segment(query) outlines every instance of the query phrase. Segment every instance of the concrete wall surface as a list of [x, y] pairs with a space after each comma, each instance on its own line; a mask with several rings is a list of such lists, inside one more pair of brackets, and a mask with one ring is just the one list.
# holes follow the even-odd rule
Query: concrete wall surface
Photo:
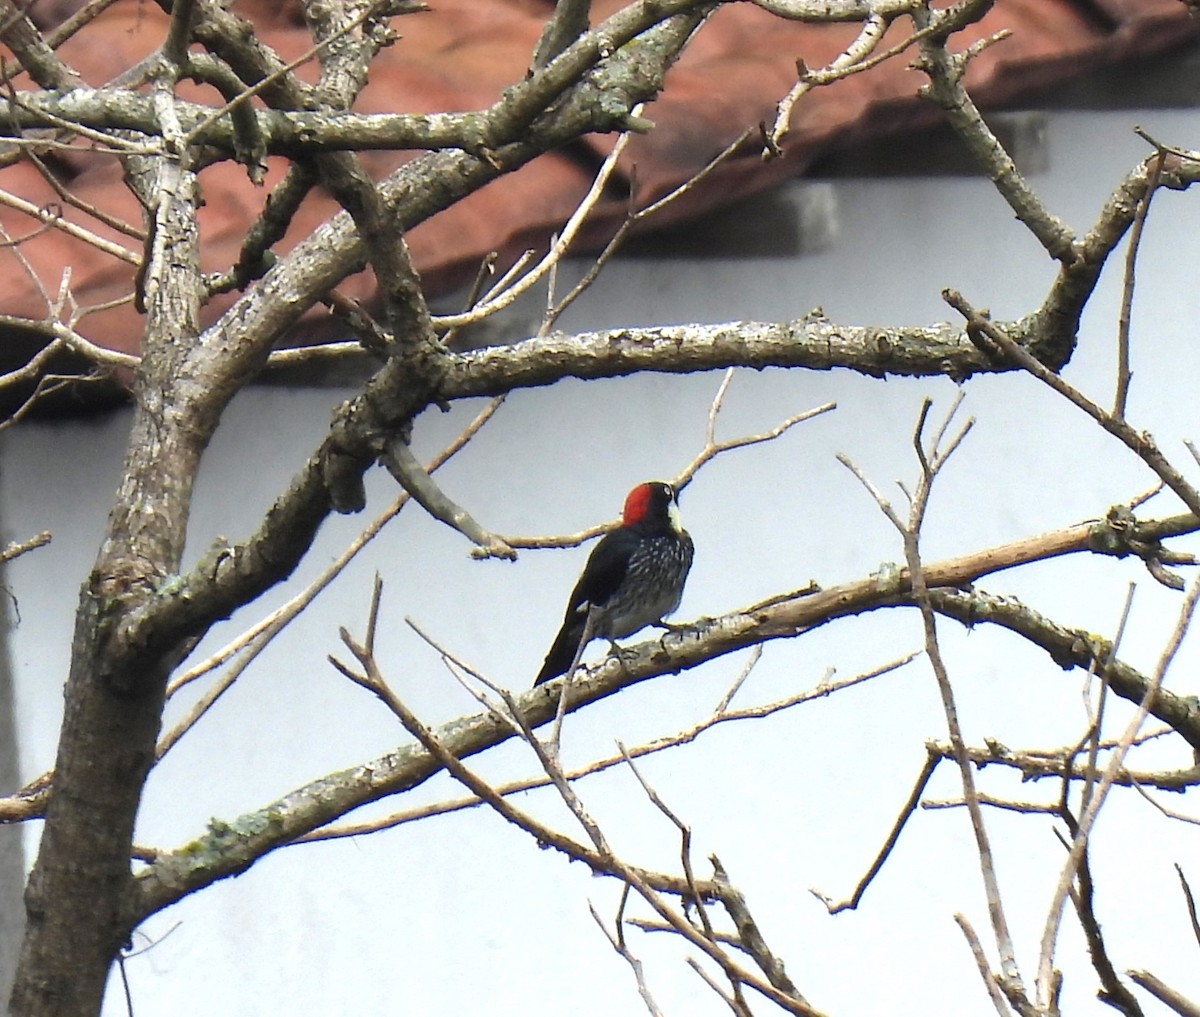
[[[127, 966], [136, 1014], [609, 1014], [641, 1012], [632, 975], [594, 926], [588, 902], [611, 924], [619, 888], [542, 849], [493, 814], [477, 808], [351, 839], [287, 848], [147, 921]], [[873, 860], [944, 721], [930, 665], [921, 660], [869, 684], [768, 720], [726, 726], [643, 764], [643, 772], [694, 831], [696, 863], [717, 852], [797, 984], [814, 1005], [833, 1014], [983, 1013], [989, 1004], [953, 916], [963, 911], [983, 933], [988, 918], [964, 810], [919, 812], [859, 910], [831, 918], [808, 889], [844, 897]], [[501, 684], [525, 689], [546, 650], [587, 550], [524, 552], [516, 564], [471, 561], [465, 540], [410, 507], [270, 648], [152, 774], [138, 826], [138, 842], [170, 849], [200, 834], [213, 816], [230, 822], [322, 774], [371, 759], [410, 739], [372, 696], [341, 678], [324, 659], [340, 652], [338, 625], [361, 633], [375, 570], [386, 582], [380, 658], [398, 694], [429, 723], [478, 709], [403, 619], [409, 618]], [[816, 307], [844, 324], [927, 323], [954, 318], [939, 296], [948, 285], [1004, 321], [1036, 309], [1056, 269], [984, 178], [842, 178], [794, 185], [772, 198], [791, 249], [722, 250], [719, 244], [619, 257], [560, 326], [568, 330], [630, 323], [793, 319]], [[954, 382], [776, 371], [737, 373], [718, 430], [723, 438], [765, 431], [790, 414], [834, 400], [839, 406], [776, 442], [720, 457], [683, 493], [682, 512], [698, 551], [678, 620], [721, 614], [781, 591], [859, 578], [904, 557], [896, 534], [835, 453], [844, 453], [899, 504], [918, 474], [910, 440], [922, 399], [932, 398], [939, 418], [958, 394]], [[718, 376], [650, 376], [520, 391], [440, 477], [448, 492], [499, 533], [562, 533], [614, 517], [634, 482], [676, 474], [699, 450]], [[13, 539], [49, 528], [53, 544], [12, 564], [7, 581], [19, 607], [10, 638], [22, 780], [52, 765], [77, 592], [94, 556], [118, 474], [128, 414], [98, 420], [24, 426], [5, 433], [0, 451], [0, 521]], [[962, 413], [977, 424], [936, 486], [923, 548], [930, 561], [1091, 519], [1151, 486], [1146, 466], [1032, 377], [1012, 373], [969, 381]], [[1130, 420], [1186, 467], [1182, 439], [1197, 436], [1200, 205], [1193, 194], [1158, 194], [1138, 267]], [[1119, 969], [1145, 966], [1197, 999], [1195, 950], [1172, 863], [1197, 878], [1194, 832], [1124, 791], [1108, 806], [1093, 847], [1099, 906]], [[193, 562], [217, 536], [242, 539], [322, 435], [342, 391], [256, 387], [236, 398], [202, 466], [188, 551]], [[1022, 747], [1067, 745], [1083, 732], [1082, 674], [1062, 670], [1002, 633], [940, 627], [968, 739]], [[983, 588], [1019, 597], [1061, 623], [1111, 635], [1132, 581], [1138, 586], [1122, 656], [1149, 672], [1174, 624], [1181, 597], [1156, 585], [1137, 562], [1079, 557], [993, 576]], [[1149, 153], [1130, 130], [1136, 122], [1167, 143], [1195, 144], [1193, 111], [1049, 112], [1047, 170], [1031, 179], [1052, 209], [1082, 232], [1124, 172]], [[684, 727], [706, 717], [745, 662], [740, 654], [632, 689], [566, 719], [563, 754], [570, 766]], [[739, 697], [748, 705], [879, 666], [923, 644], [915, 611], [878, 612], [771, 645]], [[1021, 961], [1031, 978], [1047, 903], [1063, 857], [1049, 818], [988, 812]], [[677, 865], [678, 833], [649, 805], [630, 773], [616, 769], [578, 784], [584, 802], [631, 860], [651, 868]], [[1120, 261], [1108, 267], [1064, 376], [1103, 404], [1112, 402]], [[629, 933], [665, 1014], [719, 1015], [728, 1009], [687, 967], [672, 936]], [[304, 586], [360, 531], [366, 517], [332, 519], [294, 580], [210, 635], [192, 657], [199, 660]], [[1063, 932], [1064, 1013], [1104, 1014], [1077, 926]], [[476, 403], [419, 419], [414, 440], [423, 455], [442, 447], [481, 407]], [[536, 772], [530, 750], [511, 743], [472, 761], [495, 780]], [[987, 771], [987, 788], [1017, 798], [1053, 801], [1059, 791]], [[461, 793], [439, 776], [370, 817]], [[520, 806], [571, 829], [562, 805], [546, 790], [520, 795]], [[1194, 646], [1186, 642], [1168, 684], [1180, 693], [1196, 692]], [[396, 493], [388, 476], [371, 473], [368, 517], [385, 510]], [[1179, 738], [1147, 752], [1145, 765], [1190, 765]], [[948, 766], [926, 796], [953, 799], [958, 789]], [[171, 702], [167, 724], [180, 718], [204, 682]], [[1179, 508], [1161, 495], [1144, 512], [1167, 516]], [[126, 1012], [114, 981], [104, 1013]], [[1129, 712], [1114, 703], [1109, 723], [1116, 733]], [[1198, 815], [1194, 793], [1168, 804]], [[39, 827], [30, 823], [24, 844], [33, 858]]]

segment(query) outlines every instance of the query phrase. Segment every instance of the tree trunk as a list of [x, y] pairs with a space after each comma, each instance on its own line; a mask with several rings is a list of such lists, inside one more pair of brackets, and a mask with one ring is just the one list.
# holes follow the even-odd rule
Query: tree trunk
[[122, 692], [107, 678], [104, 643], [113, 622], [112, 603], [91, 584], [82, 594], [73, 646], [73, 661], [66, 691], [66, 708], [56, 764], [55, 789], [48, 808], [38, 859], [26, 891], [27, 929], [12, 999], [12, 1013], [19, 1015], [98, 1014], [110, 963], [129, 935], [128, 907], [131, 878], [130, 857], [135, 816], [159, 729], [165, 675], [144, 675], [134, 691]]
[[190, 645], [184, 634], [154, 637], [148, 624], [160, 586], [179, 570], [196, 471], [223, 404], [199, 379], [203, 358], [198, 341], [201, 285], [195, 212], [198, 200], [196, 176], [178, 160], [135, 160], [140, 193], [156, 195], [144, 292], [147, 319], [142, 360], [134, 380], [135, 413], [121, 479], [97, 562], [83, 589], [77, 615], [53, 787], [38, 855], [26, 892], [27, 925], [10, 1007], [16, 1017], [91, 1017], [99, 1012], [110, 965], [130, 934], [131, 847], [138, 806], [155, 751], [168, 674]]

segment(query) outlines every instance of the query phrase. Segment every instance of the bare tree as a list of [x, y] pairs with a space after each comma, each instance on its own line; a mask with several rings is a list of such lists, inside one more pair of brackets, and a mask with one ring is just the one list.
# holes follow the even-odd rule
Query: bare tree
[[[311, 86], [219, 0], [175, 0], [160, 49], [105, 87], [87, 87], [54, 48], [89, 22], [82, 15], [45, 36], [14, 3], [0, 0], [1, 32], [26, 75], [3, 98], [10, 163], [62, 146], [87, 145], [116, 160], [145, 214], [143, 224], [119, 224], [141, 247], [127, 248], [33, 206], [31, 218], [99, 245], [137, 269], [128, 297], [146, 316], [138, 355], [115, 353], [87, 340], [69, 286], [45, 279], [46, 315], [4, 323], [42, 336], [45, 349], [0, 382], [51, 386], [50, 356], [70, 350], [102, 372], [127, 371], [134, 410], [122, 480], [78, 608], [63, 724], [54, 771], [0, 802], [0, 821], [46, 821], [27, 893], [27, 929], [11, 1008], [24, 1015], [97, 1013], [113, 960], [142, 920], [289, 843], [348, 832], [331, 824], [362, 803], [400, 794], [446, 769], [469, 795], [446, 809], [484, 802], [537, 839], [619, 881], [650, 909], [642, 927], [673, 931], [716, 966], [700, 969], [735, 1014], [748, 1013], [755, 994], [794, 1014], [816, 1014], [772, 951], [718, 858], [705, 878], [693, 871], [687, 824], [644, 782], [648, 795], [681, 833], [680, 872], [653, 872], [618, 856], [556, 757], [561, 716], [635, 683], [882, 606], [916, 606], [945, 709], [948, 742], [934, 744], [892, 836], [850, 903], [857, 904], [943, 758], [956, 767], [972, 822], [998, 967], [965, 917], [961, 920], [998, 1013], [1057, 1014], [1056, 936], [1066, 898], [1074, 904], [1108, 1001], [1126, 1014], [1141, 1011], [1107, 956], [1092, 907], [1087, 838], [1113, 787], [1193, 786], [1200, 772], [1134, 772], [1125, 762], [1151, 715], [1200, 750], [1200, 713], [1161, 685], [1200, 586], [1185, 596], [1178, 633], [1152, 675], [1121, 662], [1118, 643], [1067, 629], [1027, 607], [971, 586], [996, 571], [1068, 554], [1137, 555], [1161, 583], [1184, 585], [1175, 567], [1189, 562], [1161, 542], [1200, 528], [1200, 493], [1125, 413], [1130, 374], [1124, 341], [1114, 408], [1106, 410], [1059, 378], [1101, 269], [1162, 188], [1185, 189], [1200, 178], [1200, 154], [1155, 143], [1081, 235], [1053, 214], [1020, 174], [962, 86], [966, 64], [993, 39], [959, 50], [954, 39], [992, 6], [985, 0], [934, 6], [926, 0], [756, 0], [777, 17], [856, 25], [854, 41], [825, 69], [802, 68], [773, 125], [752, 126], [736, 144], [778, 153], [794, 106], [808, 93], [891, 60], [917, 61], [926, 90], [1058, 270], [1042, 303], [1014, 322], [994, 322], [964, 295], [945, 293], [957, 323], [865, 328], [813, 316], [789, 322], [661, 327], [566, 335], [552, 330], [563, 304], [550, 307], [542, 333], [507, 345], [461, 353], [450, 343], [455, 330], [493, 314], [552, 271], [594, 206], [613, 161], [545, 258], [522, 260], [459, 315], [432, 315], [403, 233], [541, 154], [595, 132], [625, 135], [651, 128], [641, 111], [718, 2], [675, 0], [631, 3], [589, 28], [588, 4], [560, 1], [525, 74], [491, 108], [472, 114], [354, 114], [352, 105], [395, 20], [421, 6], [404, 0], [301, 0], [321, 75]], [[372, 649], [377, 599], [362, 640], [343, 634], [352, 662], [336, 661], [339, 671], [376, 694], [414, 738], [407, 748], [365, 768], [327, 776], [233, 825], [215, 824], [186, 850], [138, 852], [132, 834], [146, 775], [225, 685], [215, 687], [194, 715], [163, 735], [166, 697], [221, 661], [184, 666], [198, 640], [216, 623], [286, 579], [328, 516], [364, 508], [363, 473], [378, 462], [424, 510], [473, 541], [480, 556], [511, 557], [524, 547], [573, 544], [591, 535], [525, 539], [493, 532], [445, 494], [409, 446], [415, 418], [428, 407], [574, 378], [614, 377], [647, 370], [681, 373], [734, 366], [808, 368], [940, 377], [1023, 370], [1047, 383], [1135, 453], [1184, 504], [1181, 514], [1141, 520], [1125, 505], [1094, 521], [943, 561], [924, 561], [919, 544], [931, 486], [962, 435], [948, 420], [929, 438], [928, 408], [915, 428], [916, 483], [900, 511], [850, 462], [901, 536], [905, 567], [831, 588], [794, 591], [696, 625], [538, 689], [515, 695], [439, 652], [481, 698], [481, 712], [432, 731], [391, 690]], [[372, 372], [247, 540], [211, 548], [193, 568], [180, 571], [197, 468], [231, 398], [270, 364], [349, 356], [372, 358]], [[1137, 704], [1135, 720], [1113, 741], [1095, 723], [1069, 751], [1020, 753], [968, 744], [957, 722], [953, 683], [939, 652], [939, 618], [1003, 626], [1060, 664], [1096, 674], [1098, 713], [1110, 694]], [[1035, 973], [1021, 972], [992, 863], [984, 807], [1019, 807], [980, 792], [975, 774], [987, 764], [1060, 780], [1066, 855]], [[201, 272], [198, 173], [215, 160], [238, 160], [254, 179], [268, 154], [292, 160], [234, 265]], [[584, 834], [580, 839], [535, 821], [470, 770], [465, 758], [511, 738], [526, 740]], [[734, 687], [702, 727], [626, 750], [583, 771], [626, 764], [724, 721], [794, 707], [848, 683], [754, 708], [733, 708]], [[345, 210], [281, 256], [272, 251], [305, 193], [320, 184]], [[340, 316], [351, 340], [295, 352], [284, 345], [291, 327], [322, 302]], [[373, 180], [356, 153], [384, 147], [421, 153], [382, 180]], [[377, 310], [339, 296], [337, 285], [369, 264], [379, 285]], [[303, 596], [237, 645], [239, 671], [304, 601]], [[217, 83], [227, 101], [217, 109], [180, 100], [176, 88], [185, 77]], [[647, 1008], [658, 1010], [627, 941], [624, 896], [609, 941], [632, 966]], [[711, 423], [705, 450], [675, 481], [682, 486], [715, 454], [784, 431], [798, 416], [768, 435], [720, 444]], [[1196, 1010], [1150, 973], [1129, 976], [1183, 1014]], [[204, 306], [232, 291], [233, 304], [205, 325]], [[630, 228], [655, 210], [632, 210]]]

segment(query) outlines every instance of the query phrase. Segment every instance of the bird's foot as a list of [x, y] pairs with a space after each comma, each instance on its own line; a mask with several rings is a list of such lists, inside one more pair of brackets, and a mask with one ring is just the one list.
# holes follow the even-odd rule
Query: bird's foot
[[651, 624], [664, 630], [668, 633], [681, 633], [693, 628], [688, 624], [681, 624], [668, 622], [664, 620], [660, 620]]
[[609, 640], [609, 656], [617, 659], [621, 664], [623, 668], [627, 669], [630, 662], [636, 659], [639, 655], [637, 651], [631, 648], [625, 648], [621, 646], [613, 640]]
[[692, 631], [694, 626], [686, 624], [680, 624], [672, 623], [660, 620], [660, 621], [653, 623], [654, 627], [664, 630], [659, 642], [660, 646], [664, 652], [667, 651], [667, 641], [669, 636], [673, 635], [678, 637], [677, 644], [682, 643], [684, 635]]

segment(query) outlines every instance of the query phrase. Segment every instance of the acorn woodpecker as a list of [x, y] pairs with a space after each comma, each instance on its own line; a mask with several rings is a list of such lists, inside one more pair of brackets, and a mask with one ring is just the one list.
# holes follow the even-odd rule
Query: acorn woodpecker
[[693, 541], [680, 524], [675, 491], [668, 483], [648, 482], [636, 486], [626, 497], [620, 527], [607, 533], [594, 548], [570, 598], [563, 623], [534, 682], [535, 686], [567, 672], [591, 638], [607, 638], [611, 643], [659, 621], [678, 607], [694, 552]]

